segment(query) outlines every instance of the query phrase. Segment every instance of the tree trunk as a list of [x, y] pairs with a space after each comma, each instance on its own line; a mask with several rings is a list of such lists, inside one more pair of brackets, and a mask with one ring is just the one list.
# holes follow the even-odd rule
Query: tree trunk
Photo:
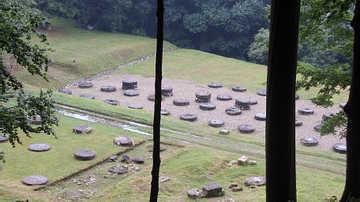
[[347, 134], [346, 138], [347, 150], [346, 156], [347, 154], [346, 179], [345, 188], [340, 202], [345, 202], [352, 198], [360, 199], [360, 103], [360, 46], [360, 1], [356, 1], [355, 14], [352, 22], [352, 26], [354, 29], [353, 66], [352, 71], [352, 79], [350, 89], [349, 98], [344, 110], [348, 117]]
[[300, 4], [300, 0], [272, 0], [271, 9], [270, 40], [268, 74], [267, 83], [266, 120], [266, 202], [281, 202], [296, 201], [295, 150], [295, 87], [297, 56], [298, 35]]
[[160, 158], [160, 133], [161, 111], [161, 103], [162, 97], [161, 93], [162, 73], [162, 66], [163, 44], [163, 24], [164, 18], [163, 20], [164, 9], [163, 0], [157, 0], [157, 17], [158, 21], [157, 26], [157, 43], [156, 58], [156, 62], [155, 69], [156, 67], [155, 84], [155, 100], [154, 109], [153, 132], [153, 161], [152, 178], [151, 187], [150, 202], [157, 202], [158, 197], [159, 183], [159, 175], [161, 159]]

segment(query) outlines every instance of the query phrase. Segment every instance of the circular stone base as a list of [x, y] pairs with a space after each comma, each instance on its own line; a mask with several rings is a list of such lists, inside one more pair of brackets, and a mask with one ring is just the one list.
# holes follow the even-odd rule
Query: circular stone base
[[221, 120], [217, 119], [211, 119], [208, 123], [208, 125], [212, 127], [217, 127], [215, 128], [223, 126], [225, 122]]
[[75, 125], [73, 128], [73, 132], [77, 134], [87, 134], [91, 133], [93, 129], [92, 130], [91, 126], [83, 124], [81, 125]]
[[334, 113], [329, 112], [325, 112], [322, 117], [323, 121], [325, 121], [332, 117], [333, 115], [334, 117]]
[[258, 95], [262, 96], [266, 96], [266, 90], [258, 90], [257, 93]]
[[136, 109], [143, 109], [143, 106], [140, 104], [135, 103], [133, 104], [128, 105], [129, 108]]
[[219, 100], [223, 101], [232, 100], [232, 96], [231, 95], [221, 94], [222, 95], [218, 95], [217, 98]]
[[257, 120], [264, 121], [266, 120], [266, 113], [258, 113], [255, 115], [255, 119]]
[[102, 86], [101, 89], [102, 92], [112, 92], [116, 91], [116, 87], [114, 86]]
[[31, 176], [24, 177], [22, 180], [23, 183], [27, 185], [42, 185], [47, 183], [48, 179], [46, 177], [38, 175], [29, 175]]
[[90, 160], [95, 158], [96, 154], [94, 151], [87, 149], [79, 149], [81, 150], [77, 150], [74, 152], [74, 156], [76, 159], [85, 161], [86, 160]]
[[314, 128], [318, 133], [320, 130], [323, 126], [323, 124], [319, 124], [315, 126], [314, 127]]
[[232, 89], [233, 91], [238, 92], [245, 92], [247, 90], [246, 87], [242, 86], [233, 86]]
[[318, 145], [318, 143], [317, 139], [310, 137], [306, 137], [308, 138], [303, 138], [301, 139], [301, 143], [305, 146], [314, 146]]
[[192, 122], [197, 120], [197, 116], [195, 114], [185, 113], [186, 114], [181, 114], [180, 117], [181, 120], [189, 121]]
[[235, 107], [229, 107], [224, 111], [229, 115], [238, 115], [242, 114], [242, 110], [239, 109]]
[[199, 109], [206, 110], [213, 110], [217, 107], [213, 104], [209, 103], [200, 103], [199, 107], [201, 108]]
[[85, 98], [91, 99], [95, 99], [95, 96], [90, 94], [82, 94], [84, 95], [80, 95], [80, 97]]
[[0, 134], [0, 143], [7, 142], [9, 138], [9, 136], [2, 134]]
[[133, 79], [126, 79], [122, 81], [122, 89], [126, 90], [129, 89], [133, 89], [137, 88], [137, 80]]
[[41, 152], [50, 150], [51, 146], [46, 144], [32, 144], [28, 146], [28, 148], [30, 151]]
[[170, 115], [170, 111], [166, 109], [161, 109], [161, 115], [165, 115], [166, 116]]
[[302, 109], [298, 110], [299, 113], [303, 115], [307, 115], [314, 114], [314, 111], [308, 108], [304, 108], [306, 109]]
[[221, 84], [216, 82], [213, 82], [209, 84], [208, 87], [213, 88], [220, 88], [223, 86]]
[[295, 126], [302, 126], [302, 124], [303, 124], [301, 120], [297, 119], [295, 121]]
[[119, 175], [120, 174], [124, 174], [128, 172], [128, 169], [122, 166], [116, 165], [118, 166], [113, 166], [109, 168], [108, 169], [109, 172], [114, 173]]
[[71, 95], [73, 93], [69, 90], [64, 90], [66, 89], [62, 90], [58, 90], [58, 92], [67, 94]]
[[249, 124], [242, 124], [244, 125], [240, 125], [239, 124], [238, 129], [240, 133], [251, 133], [255, 131], [255, 127]]
[[84, 82], [79, 84], [79, 88], [89, 88], [93, 87], [93, 84], [90, 82]]
[[105, 103], [110, 104], [116, 106], [118, 105], [119, 101], [114, 99], [108, 99], [104, 100]]
[[177, 100], [173, 100], [173, 104], [177, 106], [185, 106], [190, 104], [189, 100], [185, 99], [175, 99]]
[[347, 146], [343, 144], [339, 143], [337, 143], [332, 146], [334, 147], [332, 147], [334, 152], [345, 154], [347, 149]]
[[125, 137], [116, 137], [113, 142], [115, 145], [122, 146], [130, 146], [134, 145], [134, 143], [132, 139], [128, 137], [124, 136]]
[[130, 90], [125, 90], [124, 93], [125, 96], [138, 96], [139, 94], [139, 92], [133, 89], [128, 89]]

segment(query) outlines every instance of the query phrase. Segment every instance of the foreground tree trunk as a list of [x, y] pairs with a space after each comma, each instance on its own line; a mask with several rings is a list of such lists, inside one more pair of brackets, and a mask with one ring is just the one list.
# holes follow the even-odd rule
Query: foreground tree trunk
[[158, 0], [157, 3], [158, 7], [157, 12], [157, 17], [158, 21], [157, 26], [157, 43], [156, 58], [156, 62], [155, 69], [156, 67], [155, 84], [155, 96], [153, 128], [153, 161], [152, 178], [151, 187], [150, 202], [157, 202], [158, 196], [159, 184], [159, 180], [160, 162], [161, 164], [160, 155], [160, 133], [161, 111], [161, 93], [162, 71], [162, 66], [163, 44], [163, 19], [164, 9], [163, 0]]
[[295, 87], [297, 56], [298, 34], [299, 22], [300, 0], [272, 0], [271, 5], [270, 39], [267, 88], [266, 115], [266, 202], [281, 202], [296, 201], [295, 150]]
[[345, 202], [350, 200], [350, 198], [360, 199], [360, 1], [358, 0], [356, 3], [355, 14], [352, 22], [352, 26], [354, 29], [353, 66], [352, 71], [352, 79], [350, 89], [349, 98], [347, 104], [344, 109], [348, 117], [347, 134], [346, 138], [347, 150], [346, 182], [344, 191], [340, 202]]

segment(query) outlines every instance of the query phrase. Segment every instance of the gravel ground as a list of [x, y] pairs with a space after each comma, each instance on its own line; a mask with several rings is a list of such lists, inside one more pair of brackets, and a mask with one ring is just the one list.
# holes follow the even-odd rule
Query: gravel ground
[[[257, 113], [265, 113], [266, 109], [265, 105], [267, 97], [258, 95], [256, 93], [240, 92], [236, 92], [228, 88], [210, 88], [206, 86], [202, 86], [192, 81], [180, 81], [163, 78], [162, 86], [170, 86], [173, 90], [174, 95], [170, 97], [166, 97], [162, 104], [162, 108], [170, 111], [170, 116], [179, 119], [179, 116], [184, 113], [191, 113], [197, 115], [196, 123], [202, 124], [206, 124], [212, 119], [220, 119], [226, 123], [219, 129], [229, 129], [234, 136], [238, 132], [238, 126], [242, 124], [252, 124], [255, 128], [255, 132], [248, 135], [261, 137], [265, 137], [265, 121], [259, 121], [254, 118]], [[119, 101], [119, 105], [124, 106], [136, 103], [143, 105], [143, 110], [153, 111], [154, 106], [154, 102], [147, 99], [149, 95], [154, 94], [154, 77], [143, 77], [138, 75], [116, 74], [111, 75], [105, 75], [94, 79], [90, 81], [94, 86], [90, 88], [80, 88], [76, 85], [70, 86], [66, 89], [72, 91], [73, 96], [79, 96], [83, 94], [93, 94], [97, 100], [114, 99]], [[302, 121], [304, 125], [296, 127], [296, 144], [299, 145], [302, 138], [309, 137], [317, 138], [319, 144], [313, 148], [324, 150], [332, 150], [332, 145], [336, 143], [345, 143], [345, 139], [339, 139], [339, 137], [330, 135], [321, 137], [318, 132], [314, 130], [314, 126], [321, 123], [323, 114], [326, 112], [336, 113], [342, 109], [338, 105], [328, 108], [318, 107], [310, 101], [299, 98], [296, 102], [296, 118]], [[258, 101], [257, 105], [252, 105], [249, 111], [243, 111], [241, 115], [231, 116], [225, 113], [225, 109], [229, 107], [233, 107], [236, 99], [240, 98], [252, 98]], [[208, 111], [199, 109], [199, 103], [195, 102], [195, 94], [201, 90], [205, 90], [211, 93], [211, 103], [215, 105], [217, 109]], [[134, 79], [138, 82], [137, 86], [138, 96], [130, 97], [124, 95], [124, 90], [122, 90], [122, 81], [126, 79]], [[175, 106], [172, 102], [176, 99], [186, 99], [190, 101], [190, 105], [186, 106]], [[100, 87], [108, 85], [115, 86], [117, 90], [114, 92], [102, 92]], [[308, 115], [300, 115], [297, 111], [306, 108], [314, 109], [314, 114]], [[217, 100], [217, 96], [221, 94], [232, 95], [232, 100], [224, 101]]]

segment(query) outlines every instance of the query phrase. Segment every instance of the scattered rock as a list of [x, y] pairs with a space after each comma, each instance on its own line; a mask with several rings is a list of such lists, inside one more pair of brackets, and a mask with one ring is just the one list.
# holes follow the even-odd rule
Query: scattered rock
[[295, 121], [295, 126], [302, 126], [302, 124], [303, 124], [301, 120], [297, 119]]
[[230, 184], [228, 188], [231, 188], [238, 187], [238, 183], [234, 183]]
[[92, 130], [91, 126], [83, 124], [81, 125], [77, 125], [73, 127], [73, 132], [77, 134], [87, 134], [91, 133], [93, 129]]
[[237, 162], [239, 166], [240, 165], [245, 165], [248, 161], [248, 157], [244, 156], [243, 156], [239, 158]]
[[249, 110], [250, 108], [250, 99], [246, 99], [248, 98], [244, 99], [236, 99], [235, 102], [235, 107], [236, 107], [242, 110]]
[[245, 179], [244, 184], [247, 186], [254, 187], [258, 186], [262, 186], [266, 184], [266, 178], [264, 177], [253, 177]]
[[118, 157], [119, 156], [116, 155], [109, 157], [109, 161], [116, 161]]
[[59, 89], [58, 92], [70, 95], [72, 95], [72, 92], [69, 90], [63, 89]]
[[2, 134], [0, 134], [0, 143], [8, 142], [9, 136]]
[[187, 195], [190, 199], [191, 198], [195, 199], [200, 197], [200, 191], [196, 188], [192, 189], [187, 191]]
[[114, 173], [119, 175], [120, 174], [124, 174], [128, 172], [128, 168], [125, 167], [120, 165], [115, 165], [117, 166], [113, 166], [109, 168], [108, 169], [109, 172]]
[[214, 201], [217, 202], [235, 202], [235, 200], [231, 199], [221, 199], [223, 200]]
[[133, 157], [132, 159], [134, 163], [141, 164], [145, 163], [144, 162], [144, 158], [142, 157]]
[[122, 137], [116, 137], [113, 142], [114, 142], [115, 145], [122, 146], [130, 146], [134, 145], [134, 144], [133, 140], [128, 137], [124, 136]]
[[85, 98], [91, 99], [95, 99], [95, 96], [90, 94], [84, 94], [80, 95], [80, 97]]
[[209, 183], [211, 184], [207, 184], [202, 187], [202, 190], [205, 197], [213, 197], [224, 196], [225, 194], [225, 192], [219, 183]]
[[334, 113], [329, 112], [325, 112], [322, 117], [322, 120], [325, 121], [332, 117], [334, 114]]
[[61, 195], [62, 198], [70, 200], [76, 201], [82, 198], [84, 198], [87, 196], [80, 190], [76, 189], [72, 189], [70, 190], [65, 190]]
[[170, 178], [169, 177], [161, 176], [160, 177], [159, 181], [161, 182], [165, 182], [170, 180]]
[[123, 158], [119, 161], [124, 162], [130, 163], [131, 160], [129, 155], [125, 154], [121, 157]]
[[241, 187], [235, 187], [231, 189], [232, 192], [236, 192], [243, 191], [243, 188]]
[[228, 167], [231, 167], [235, 164], [237, 164], [237, 161], [235, 160], [231, 160], [229, 164], [228, 163]]
[[[150, 101], [155, 101], [155, 94], [150, 94], [152, 95], [149, 95], [147, 99]], [[163, 95], [161, 95], [161, 99], [162, 101], [165, 100], [165, 96]]]
[[250, 163], [248, 164], [253, 165], [257, 165], [257, 162], [252, 160], [248, 162]]
[[219, 131], [219, 134], [227, 135], [231, 132], [229, 130], [223, 129]]

